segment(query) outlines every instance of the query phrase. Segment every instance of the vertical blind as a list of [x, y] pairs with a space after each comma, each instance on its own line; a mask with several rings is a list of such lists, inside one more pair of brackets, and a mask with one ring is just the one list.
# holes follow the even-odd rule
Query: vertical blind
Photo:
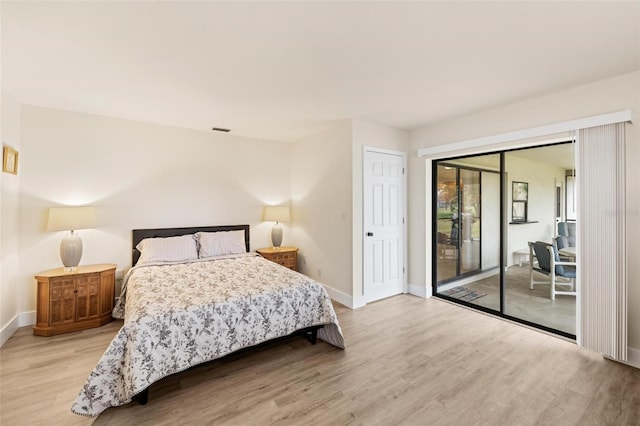
[[625, 123], [618, 123], [578, 130], [577, 164], [579, 192], [578, 207], [578, 272], [580, 291], [581, 317], [580, 321], [581, 337], [579, 344], [604, 355], [622, 361], [627, 361], [627, 298], [625, 224]]

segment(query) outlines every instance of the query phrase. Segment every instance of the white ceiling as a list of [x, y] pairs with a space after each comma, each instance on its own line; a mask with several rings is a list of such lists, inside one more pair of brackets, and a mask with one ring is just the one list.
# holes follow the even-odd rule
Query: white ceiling
[[342, 119], [356, 118], [408, 130], [451, 117], [537, 96], [640, 69], [640, 2], [236, 2], [1, 2], [2, 87], [21, 103], [206, 130], [214, 126], [231, 128], [232, 134], [278, 140], [292, 141], [318, 131]]

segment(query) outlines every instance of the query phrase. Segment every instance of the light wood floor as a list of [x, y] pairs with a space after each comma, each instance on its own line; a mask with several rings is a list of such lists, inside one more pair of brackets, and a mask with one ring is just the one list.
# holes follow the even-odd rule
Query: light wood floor
[[120, 326], [120, 322], [113, 322], [101, 328], [48, 338], [32, 336], [29, 328], [20, 329], [0, 350], [0, 425], [60, 425], [81, 424], [112, 425], [217, 424], [260, 425], [264, 424], [451, 425], [483, 424], [492, 425], [556, 424], [561, 425], [640, 425], [640, 370], [604, 359], [569, 342], [437, 300], [403, 295], [368, 305], [355, 311], [336, 305], [348, 348], [343, 351], [321, 342], [313, 346], [300, 337], [278, 342], [243, 354], [197, 367], [153, 385], [147, 406], [133, 404], [107, 410], [95, 420], [71, 414], [70, 406], [85, 379]]

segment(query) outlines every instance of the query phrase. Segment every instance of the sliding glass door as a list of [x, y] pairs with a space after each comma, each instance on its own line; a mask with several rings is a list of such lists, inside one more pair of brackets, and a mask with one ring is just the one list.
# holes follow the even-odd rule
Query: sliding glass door
[[[557, 273], [552, 277], [550, 272], [538, 272], [550, 268], [552, 264], [544, 265], [535, 256], [535, 247], [532, 260], [529, 254], [529, 243], [542, 242], [537, 245], [547, 251], [548, 245], [557, 246], [553, 249], [558, 261], [568, 262], [557, 271], [575, 277], [575, 257], [561, 255], [565, 244], [561, 241], [558, 248], [557, 237], [568, 228], [575, 229], [575, 204], [573, 200], [573, 177], [575, 173], [573, 144], [569, 143], [504, 152], [504, 171], [508, 179], [505, 197], [507, 201], [506, 250], [506, 268], [504, 276], [504, 299], [503, 314], [572, 337], [576, 335], [576, 296], [571, 294], [575, 288], [575, 278], [563, 277]], [[519, 206], [524, 210], [524, 221], [516, 213]], [[566, 200], [566, 209], [562, 209], [562, 200]], [[555, 295], [556, 291], [564, 294]]]
[[575, 338], [575, 295], [570, 295], [573, 283], [570, 278], [558, 283], [556, 288], [565, 293], [555, 298], [551, 290], [551, 277], [544, 274], [537, 258], [529, 254], [529, 243], [540, 241], [552, 247], [558, 236], [558, 229], [570, 228], [570, 224], [575, 214], [569, 207], [572, 197], [573, 180], [575, 175], [573, 147], [568, 143], [459, 158], [438, 160], [433, 162], [433, 292], [436, 296], [467, 305], [569, 337]]
[[[499, 309], [499, 298], [494, 296], [499, 293], [499, 242], [494, 238], [499, 231], [500, 218], [499, 213], [499, 155], [493, 155], [466, 159], [458, 159], [446, 162], [439, 162], [435, 168], [436, 196], [434, 205], [435, 229], [435, 268], [436, 292], [456, 299], [494, 309]], [[472, 282], [478, 283], [474, 288], [464, 285]], [[493, 295], [480, 300], [489, 293]]]

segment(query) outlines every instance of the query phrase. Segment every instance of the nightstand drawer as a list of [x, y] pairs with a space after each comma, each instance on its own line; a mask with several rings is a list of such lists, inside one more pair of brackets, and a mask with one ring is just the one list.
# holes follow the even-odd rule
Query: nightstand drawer
[[257, 252], [264, 258], [288, 268], [293, 270], [297, 270], [297, 255], [298, 249], [294, 247], [281, 247], [279, 248], [268, 248], [258, 249]]
[[296, 268], [296, 256], [286, 255], [288, 256], [277, 256], [270, 259], [272, 261], [279, 264], [295, 270]]

